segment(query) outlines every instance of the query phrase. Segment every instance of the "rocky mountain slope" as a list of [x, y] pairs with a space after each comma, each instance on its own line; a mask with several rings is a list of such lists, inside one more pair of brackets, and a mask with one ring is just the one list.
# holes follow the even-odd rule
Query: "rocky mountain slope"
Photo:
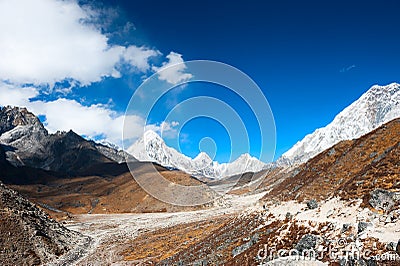
[[195, 158], [193, 159], [184, 155], [172, 148], [167, 146], [162, 138], [158, 134], [150, 130], [144, 133], [143, 137], [133, 144], [127, 151], [140, 161], [150, 161], [155, 162], [165, 167], [181, 170], [194, 176], [214, 178], [218, 179], [247, 172], [258, 172], [270, 166], [247, 154], [244, 154], [231, 163], [223, 163], [221, 164], [212, 160], [206, 153], [202, 152]]
[[58, 259], [64, 255], [75, 256], [79, 256], [79, 254], [73, 254], [75, 249], [88, 244], [90, 239], [76, 232], [69, 230], [50, 218], [43, 211], [14, 191], [6, 187], [0, 181], [0, 245], [1, 249], [0, 254], [0, 261], [2, 265], [42, 265]]
[[376, 188], [400, 192], [400, 119], [398, 118], [383, 125], [377, 129], [355, 140], [351, 140], [343, 141], [324, 151], [297, 168], [294, 176], [285, 178], [283, 182], [273, 188], [265, 197], [269, 199], [291, 199], [300, 201], [313, 199], [322, 200], [334, 196], [338, 196], [344, 199], [364, 199], [365, 202], [369, 201], [370, 195]]
[[304, 162], [326, 149], [343, 140], [349, 140], [358, 138], [387, 122], [395, 118], [400, 117], [400, 84], [393, 83], [386, 86], [373, 86], [357, 100], [338, 114], [330, 124], [323, 128], [319, 128], [294, 145], [294, 146], [280, 157], [277, 162], [278, 165], [288, 165], [299, 164]]

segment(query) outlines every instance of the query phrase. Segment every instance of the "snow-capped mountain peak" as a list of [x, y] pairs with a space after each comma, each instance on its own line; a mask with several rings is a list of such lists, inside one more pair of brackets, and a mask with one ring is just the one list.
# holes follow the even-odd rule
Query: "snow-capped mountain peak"
[[245, 153], [241, 155], [237, 158], [240, 159], [248, 159], [253, 157], [248, 153]]
[[143, 139], [144, 138], [146, 142], [151, 141], [155, 141], [159, 142], [159, 141], [163, 142], [162, 138], [155, 132], [151, 130], [147, 130], [143, 135]]
[[212, 164], [213, 160], [210, 158], [208, 154], [204, 152], [200, 152], [193, 160], [195, 162], [201, 163], [204, 164]]
[[258, 160], [254, 157], [252, 157], [249, 153], [245, 153], [241, 155], [234, 161], [237, 162], [246, 162], [254, 160]]
[[225, 172], [224, 170], [226, 176], [230, 176], [234, 175], [238, 173], [251, 172], [258, 172], [268, 167], [268, 165], [263, 162], [252, 156], [248, 153], [243, 153], [245, 154], [240, 155], [236, 160], [231, 163], [223, 164], [220, 166], [225, 168]]
[[143, 137], [136, 141], [132, 146], [128, 148], [128, 152], [140, 161], [150, 161], [155, 162], [165, 167], [171, 168], [175, 168], [196, 176], [203, 176], [213, 178], [219, 178], [239, 174], [246, 172], [258, 172], [265, 168], [267, 165], [246, 153], [242, 155], [232, 163], [225, 163], [221, 164], [211, 159], [207, 153], [201, 152], [193, 159], [166, 145], [163, 139], [155, 132], [149, 130], [144, 133]]
[[385, 86], [374, 85], [357, 100], [347, 107], [334, 118], [332, 122], [325, 127], [316, 130], [297, 143], [289, 150], [280, 157], [277, 162], [278, 165], [289, 165], [302, 163], [306, 161], [324, 150], [343, 140], [348, 140], [357, 138], [375, 129], [383, 124], [400, 116], [400, 84], [393, 83]]

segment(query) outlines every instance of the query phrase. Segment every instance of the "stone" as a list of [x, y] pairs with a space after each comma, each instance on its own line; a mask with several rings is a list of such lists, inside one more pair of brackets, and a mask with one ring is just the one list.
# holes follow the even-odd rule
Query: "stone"
[[394, 242], [389, 242], [386, 247], [387, 250], [390, 251], [396, 251], [396, 246], [398, 245]]
[[396, 193], [388, 191], [389, 190], [380, 189], [376, 189], [370, 193], [370, 198], [369, 203], [374, 209], [381, 210], [388, 212], [398, 203], [398, 195], [396, 195]]
[[303, 252], [304, 250], [308, 250], [315, 249], [317, 245], [318, 239], [319, 241], [319, 236], [318, 236], [311, 234], [307, 234], [302, 237], [295, 247], [299, 252]]
[[361, 258], [357, 259], [357, 258], [350, 257], [348, 258], [341, 258], [339, 261], [339, 265], [342, 266], [376, 266], [376, 262], [371, 257], [369, 260], [365, 260]]
[[251, 237], [249, 241], [237, 247], [232, 250], [232, 257], [234, 257], [240, 254], [248, 249], [256, 243], [258, 242], [259, 238], [259, 234], [257, 233], [252, 236]]
[[351, 228], [351, 224], [350, 223], [346, 223], [344, 224], [343, 224], [341, 232], [342, 230], [342, 232], [346, 232]]
[[366, 231], [368, 227], [370, 227], [373, 225], [370, 223], [360, 221], [358, 224], [358, 234], [360, 234]]
[[310, 209], [314, 209], [318, 208], [318, 202], [314, 199], [310, 200], [307, 202], [307, 207]]
[[7, 248], [1, 251], [0, 265], [45, 265], [65, 254], [70, 251], [72, 252], [67, 256], [79, 256], [78, 252], [85, 246], [89, 245], [91, 239], [76, 232], [70, 230], [48, 217], [48, 214], [16, 192], [10, 189], [0, 182], [0, 209], [5, 210], [13, 210], [7, 215], [1, 215], [0, 235], [4, 236], [9, 235], [6, 237], [2, 237], [2, 245]]

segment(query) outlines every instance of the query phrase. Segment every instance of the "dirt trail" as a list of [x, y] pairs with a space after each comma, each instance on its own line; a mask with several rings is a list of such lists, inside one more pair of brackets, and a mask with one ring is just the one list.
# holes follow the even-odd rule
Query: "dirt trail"
[[228, 207], [221, 206], [206, 210], [171, 213], [154, 213], [132, 214], [90, 214], [78, 215], [70, 222], [65, 226], [72, 230], [77, 231], [92, 238], [92, 242], [88, 243], [85, 248], [79, 248], [75, 251], [81, 256], [62, 258], [52, 265], [66, 265], [65, 261], [69, 265], [130, 265], [130, 262], [124, 262], [122, 257], [119, 253], [126, 247], [128, 242], [142, 233], [147, 232], [180, 224], [205, 220], [214, 217], [231, 214], [254, 209], [258, 204], [259, 199], [263, 197], [264, 193], [246, 196], [229, 196], [225, 197]]

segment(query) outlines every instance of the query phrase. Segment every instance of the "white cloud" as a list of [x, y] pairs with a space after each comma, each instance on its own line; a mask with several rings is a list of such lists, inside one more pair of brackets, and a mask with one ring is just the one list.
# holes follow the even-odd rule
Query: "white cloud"
[[0, 81], [0, 105], [3, 106], [8, 106], [6, 105], [15, 106], [26, 107], [29, 103], [29, 99], [38, 96], [39, 93], [37, 89], [32, 87], [18, 88], [11, 84], [7, 84]]
[[171, 139], [176, 137], [178, 134], [178, 132], [176, 128], [179, 124], [179, 122], [175, 121], [170, 122], [164, 121], [159, 124], [151, 124], [146, 126], [146, 130], [150, 130], [154, 131], [158, 133], [163, 137]]
[[122, 127], [123, 115], [119, 116], [113, 111], [106, 106], [97, 104], [96, 105], [84, 106], [74, 100], [71, 100], [63, 98], [48, 102], [37, 101], [31, 102], [28, 108], [37, 115], [42, 115], [46, 116], [45, 126], [50, 132], [54, 132], [58, 130], [67, 131], [72, 129], [78, 134], [87, 136], [90, 138], [94, 138], [101, 135], [110, 142], [116, 143], [120, 142], [122, 135]]
[[185, 133], [181, 133], [179, 136], [180, 138], [180, 142], [183, 143], [187, 144], [191, 143], [191, 138], [190, 140], [189, 134]]
[[109, 45], [107, 36], [101, 33], [100, 28], [90, 21], [97, 22], [99, 13], [93, 12], [87, 8], [83, 8], [74, 0], [67, 1], [55, 0], [1, 0], [0, 5], [0, 79], [19, 84], [29, 83], [36, 84], [51, 84], [69, 78], [78, 81], [83, 85], [99, 81], [104, 77], [120, 77], [121, 75], [117, 67], [124, 57], [135, 67], [141, 71], [148, 70], [148, 59], [159, 52], [141, 47], [131, 46]]
[[180, 82], [187, 80], [193, 77], [193, 75], [189, 73], [185, 73], [185, 71], [187, 67], [185, 64], [181, 54], [173, 52], [170, 52], [166, 57], [168, 60], [168, 62], [164, 62], [161, 67], [152, 66], [152, 70], [155, 71], [160, 71], [158, 74], [158, 78], [167, 82], [174, 85], [179, 83]]
[[162, 54], [158, 51], [153, 50], [142, 46], [143, 47], [130, 46], [125, 50], [124, 55], [123, 54], [125, 60], [130, 63], [133, 67], [137, 68], [140, 72], [145, 72], [150, 69], [149, 60], [150, 57], [154, 57], [159, 55]]
[[[47, 129], [51, 134], [59, 130], [66, 131], [72, 130], [77, 133], [92, 138], [100, 137], [110, 142], [121, 145], [124, 116], [123, 114], [118, 114], [106, 105], [98, 104], [87, 106], [81, 104], [74, 100], [62, 98], [52, 101], [47, 102], [38, 100], [34, 101], [28, 100], [40, 94], [36, 88], [28, 87], [22, 88], [0, 82], [0, 106], [8, 105], [26, 107], [36, 115], [44, 115], [46, 118], [45, 125]], [[132, 126], [131, 128], [130, 135], [133, 138], [139, 138], [143, 132], [145, 123], [144, 119], [138, 116], [129, 116], [128, 118]]]
[[[48, 85], [54, 90], [68, 95], [73, 87], [100, 81], [105, 77], [119, 78], [123, 73], [119, 72], [128, 64], [139, 72], [156, 71], [176, 64], [160, 74], [160, 79], [174, 84], [192, 77], [190, 73], [185, 73], [186, 67], [180, 54], [172, 52], [167, 56], [168, 61], [160, 67], [151, 68], [150, 63], [151, 58], [161, 55], [160, 51], [143, 46], [139, 47], [134, 45], [110, 45], [107, 33], [102, 32], [102, 26], [100, 22], [104, 20], [105, 12], [97, 12], [89, 6], [82, 7], [78, 4], [78, 0], [0, 0], [0, 105], [24, 106], [37, 115], [44, 115], [46, 119], [45, 127], [51, 132], [59, 130], [67, 131], [71, 129], [77, 133], [92, 138], [101, 137], [120, 146], [125, 115], [113, 111], [109, 105], [99, 104], [87, 106], [83, 105], [77, 100], [62, 98], [50, 101], [31, 99], [42, 95], [41, 87]], [[129, 135], [133, 138], [140, 137], [143, 132], [145, 121], [141, 116], [128, 116], [131, 125]], [[159, 125], [149, 125], [157, 131], [172, 135], [176, 134], [176, 124], [163, 123]], [[63, 88], [53, 88], [55, 83], [67, 79], [71, 87]]]
[[129, 127], [124, 133], [130, 140], [134, 140], [142, 136], [145, 129], [151, 129], [158, 132], [162, 132], [163, 136], [169, 137], [176, 136], [177, 133], [175, 127], [179, 125], [177, 122], [163, 122], [158, 125], [147, 125], [145, 128], [145, 119], [137, 115], [129, 115], [119, 114], [111, 109], [108, 105], [100, 104], [85, 106], [75, 100], [62, 98], [52, 101], [29, 100], [39, 94], [38, 89], [31, 87], [18, 87], [0, 82], [0, 106], [10, 105], [15, 106], [25, 107], [36, 115], [41, 115], [46, 116], [45, 127], [51, 134], [59, 130], [64, 131], [72, 130], [77, 133], [92, 139], [99, 138], [120, 146], [122, 145], [122, 134], [124, 122], [129, 123]]

